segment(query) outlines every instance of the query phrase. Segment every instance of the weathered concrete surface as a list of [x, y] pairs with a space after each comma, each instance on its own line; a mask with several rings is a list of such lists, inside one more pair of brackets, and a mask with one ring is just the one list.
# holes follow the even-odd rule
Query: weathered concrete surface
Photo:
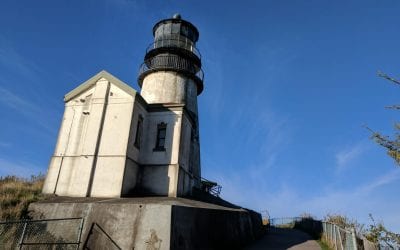
[[307, 234], [301, 231], [295, 229], [281, 228], [271, 228], [266, 234], [263, 238], [255, 242], [251, 245], [244, 249], [249, 250], [257, 250], [264, 249], [281, 250], [285, 249], [300, 250], [319, 250], [321, 249], [318, 243], [314, 240]]
[[47, 219], [80, 217], [84, 218], [81, 249], [85, 246], [89, 249], [102, 249], [108, 245], [110, 250], [114, 246], [124, 249], [154, 249], [148, 247], [153, 246], [157, 249], [239, 249], [256, 238], [261, 233], [261, 218], [258, 214], [242, 209], [229, 208], [203, 202], [180, 198], [161, 197], [141, 198], [84, 198], [56, 197], [46, 201], [32, 203], [29, 208], [31, 216], [35, 219], [45, 218]]

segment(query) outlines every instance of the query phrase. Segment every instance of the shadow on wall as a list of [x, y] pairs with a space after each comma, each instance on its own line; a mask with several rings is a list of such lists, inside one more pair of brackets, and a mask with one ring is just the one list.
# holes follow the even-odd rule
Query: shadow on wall
[[248, 211], [217, 209], [201, 209], [193, 207], [176, 206], [172, 206], [171, 227], [171, 249], [233, 249], [240, 249], [263, 236], [263, 226], [261, 222], [261, 215], [252, 211]]
[[320, 239], [322, 236], [323, 229], [322, 222], [311, 218], [303, 218], [300, 220], [295, 222], [294, 228], [297, 229], [301, 230], [309, 234], [312, 238], [316, 239]]
[[93, 223], [90, 230], [84, 245], [83, 249], [97, 249], [101, 248], [102, 249], [117, 250], [121, 250], [121, 249], [116, 243], [105, 231], [101, 226], [96, 223]]
[[137, 183], [135, 187], [128, 192], [122, 193], [122, 197], [133, 197], [156, 196], [168, 196], [168, 192], [170, 183], [170, 178], [168, 175], [168, 170], [169, 166], [167, 165], [161, 166], [143, 165], [139, 167]]

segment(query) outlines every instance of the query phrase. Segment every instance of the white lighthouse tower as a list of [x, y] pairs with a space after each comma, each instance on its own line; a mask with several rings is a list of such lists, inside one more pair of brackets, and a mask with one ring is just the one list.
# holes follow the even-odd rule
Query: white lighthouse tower
[[[138, 82], [141, 87], [141, 95], [153, 110], [157, 112], [152, 115], [157, 122], [157, 141], [152, 153], [144, 155], [143, 164], [154, 164], [155, 159], [164, 158], [163, 162], [168, 163], [169, 172], [179, 171], [177, 187], [180, 193], [186, 194], [193, 185], [199, 186], [201, 177], [197, 97], [203, 91], [203, 72], [201, 68], [201, 57], [196, 45], [199, 35], [197, 28], [189, 22], [181, 19], [180, 15], [176, 14], [172, 18], [159, 21], [153, 28], [154, 42], [147, 48], [145, 57], [139, 73]], [[169, 154], [162, 151], [167, 151], [164, 147], [168, 137], [174, 140], [179, 140], [179, 146]], [[163, 138], [165, 127], [168, 133], [164, 141]], [[178, 125], [179, 129], [172, 129]]]

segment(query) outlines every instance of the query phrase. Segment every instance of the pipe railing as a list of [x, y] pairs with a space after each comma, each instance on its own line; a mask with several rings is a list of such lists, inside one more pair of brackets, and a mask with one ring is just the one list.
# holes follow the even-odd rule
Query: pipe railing
[[211, 181], [208, 180], [202, 177], [201, 178], [201, 182], [202, 190], [213, 195], [217, 197], [219, 197], [220, 194], [222, 189], [222, 186], [215, 182]]

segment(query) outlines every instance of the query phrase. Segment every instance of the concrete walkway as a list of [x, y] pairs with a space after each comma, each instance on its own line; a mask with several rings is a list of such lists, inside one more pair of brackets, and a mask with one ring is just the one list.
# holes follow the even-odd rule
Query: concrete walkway
[[295, 229], [283, 228], [271, 228], [264, 237], [257, 241], [253, 244], [244, 249], [249, 250], [268, 249], [279, 250], [286, 249], [297, 250], [319, 250], [321, 249], [318, 243], [314, 240], [307, 234], [301, 231]]

